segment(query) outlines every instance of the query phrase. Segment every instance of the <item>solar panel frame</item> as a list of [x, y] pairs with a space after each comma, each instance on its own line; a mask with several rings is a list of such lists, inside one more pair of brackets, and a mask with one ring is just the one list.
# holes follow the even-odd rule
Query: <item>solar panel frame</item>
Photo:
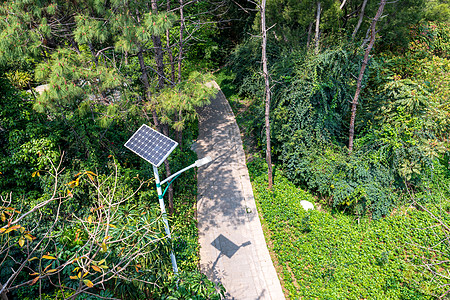
[[157, 167], [158, 167], [164, 162], [174, 149], [178, 146], [177, 142], [162, 134], [145, 124], [143, 124], [130, 138], [125, 144], [124, 146], [148, 162]]

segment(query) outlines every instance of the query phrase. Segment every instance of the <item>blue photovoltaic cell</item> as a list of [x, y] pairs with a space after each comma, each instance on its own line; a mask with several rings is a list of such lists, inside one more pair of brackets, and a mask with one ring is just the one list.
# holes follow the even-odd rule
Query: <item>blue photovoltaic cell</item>
[[158, 167], [169, 155], [175, 148], [179, 144], [166, 136], [154, 130], [147, 125], [143, 124], [133, 135], [125, 144], [125, 148], [126, 147], [141, 157], [149, 162], [153, 165]]

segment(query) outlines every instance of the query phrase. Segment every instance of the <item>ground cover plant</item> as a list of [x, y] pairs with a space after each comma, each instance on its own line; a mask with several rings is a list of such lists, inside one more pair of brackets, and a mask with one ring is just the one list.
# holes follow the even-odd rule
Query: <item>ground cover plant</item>
[[[270, 232], [266, 238], [274, 253], [278, 262], [279, 276], [282, 280], [286, 295], [292, 299], [432, 299], [446, 293], [449, 282], [448, 278], [437, 276], [439, 272], [435, 270], [431, 272], [426, 271], [426, 259], [430, 259], [429, 264], [439, 264], [438, 270], [447, 275], [449, 249], [444, 227], [427, 212], [415, 206], [407, 206], [378, 221], [365, 218], [359, 220], [350, 215], [337, 211], [314, 210], [305, 212], [299, 201], [306, 200], [314, 203], [315, 199], [311, 194], [295, 186], [280, 171], [276, 172], [273, 190], [267, 190], [267, 180], [264, 168], [264, 161], [256, 158], [248, 164], [251, 175], [254, 193], [260, 210], [260, 216]], [[435, 206], [431, 209], [437, 213], [446, 225], [450, 220], [447, 213], [448, 203], [443, 207]]]

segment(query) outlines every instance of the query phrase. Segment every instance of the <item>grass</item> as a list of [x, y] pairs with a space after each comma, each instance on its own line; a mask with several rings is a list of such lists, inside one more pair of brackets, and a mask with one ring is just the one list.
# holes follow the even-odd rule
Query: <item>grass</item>
[[[317, 210], [305, 212], [299, 201], [306, 200], [314, 203], [315, 199], [308, 193], [296, 187], [285, 178], [279, 170], [276, 174], [273, 189], [268, 191], [266, 174], [263, 170], [264, 161], [255, 159], [249, 165], [256, 200], [260, 209], [260, 214], [269, 232], [268, 244], [276, 259], [278, 271], [288, 298], [299, 299], [431, 299], [445, 291], [444, 285], [450, 282], [425, 270], [422, 265], [425, 257], [435, 260], [446, 260], [449, 256], [448, 245], [445, 241], [445, 234], [435, 220], [426, 212], [411, 207], [399, 210], [395, 214], [377, 221], [365, 218], [358, 221], [354, 216]], [[443, 273], [449, 265], [445, 263], [440, 268]], [[433, 246], [435, 251], [426, 249]]]

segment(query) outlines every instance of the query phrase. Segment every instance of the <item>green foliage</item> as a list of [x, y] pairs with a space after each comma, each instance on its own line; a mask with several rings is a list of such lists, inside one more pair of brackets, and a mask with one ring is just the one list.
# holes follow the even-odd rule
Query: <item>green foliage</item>
[[30, 82], [32, 78], [29, 72], [25, 72], [18, 70], [13, 71], [15, 72], [11, 71], [5, 74], [6, 77], [14, 87], [18, 89], [22, 89], [29, 86]]
[[450, 18], [450, 6], [448, 2], [444, 0], [428, 0], [427, 3], [424, 19], [430, 21], [447, 22]]
[[[212, 80], [211, 76], [202, 74], [198, 72], [192, 72], [186, 80], [175, 86], [167, 88], [160, 92], [155, 98], [157, 105], [156, 110], [161, 117], [160, 120], [162, 124], [168, 124], [177, 131], [181, 131], [185, 128], [187, 123], [197, 120], [197, 114], [196, 109], [210, 103], [209, 98], [217, 92], [214, 87], [207, 85]], [[148, 104], [148, 110], [154, 109], [153, 105]]]
[[[60, 154], [64, 149], [64, 159], [61, 166], [67, 168], [60, 176], [60, 184], [64, 187], [60, 194], [71, 197], [61, 208], [60, 225], [55, 229], [52, 250], [57, 249], [61, 263], [77, 253], [87, 241], [89, 226], [85, 225], [90, 216], [92, 221], [96, 220], [91, 208], [101, 206], [99, 195], [88, 183], [93, 175], [85, 170], [94, 170], [105, 184], [99, 188], [103, 195], [109, 195], [113, 189], [117, 197], [124, 197], [129, 191], [139, 187], [139, 178], [147, 179], [153, 177], [151, 166], [135, 155], [125, 149], [123, 145], [129, 137], [143, 121], [139, 115], [128, 110], [126, 115], [122, 112], [105, 127], [102, 126], [104, 106], [93, 106], [96, 111], [77, 109], [69, 114], [70, 119], [48, 118], [32, 109], [32, 102], [20, 97], [17, 91], [11, 88], [7, 80], [2, 79], [1, 84], [0, 138], [3, 146], [0, 151], [0, 184], [3, 197], [12, 191], [14, 196], [14, 206], [24, 211], [43, 201], [48, 200], [53, 190], [52, 177], [48, 175], [52, 163], [58, 166]], [[119, 280], [107, 286], [109, 291], [128, 299], [153, 296], [168, 297], [173, 291], [173, 280], [168, 251], [173, 247], [178, 260], [179, 267], [190, 279], [183, 283], [184, 289], [195, 292], [197, 288], [214, 297], [211, 289], [214, 285], [198, 274], [198, 236], [195, 218], [196, 176], [194, 170], [184, 173], [174, 184], [175, 192], [175, 216], [170, 220], [174, 241], [173, 246], [162, 242], [137, 261], [139, 272], [126, 273], [146, 281], [156, 283], [157, 285]], [[134, 229], [140, 231], [146, 218], [158, 217], [158, 214], [140, 214], [155, 207], [157, 198], [154, 185], [150, 181], [140, 188], [138, 193], [111, 211], [119, 217], [119, 221], [114, 224], [117, 228], [111, 228], [110, 236], [125, 235]], [[41, 220], [41, 225], [36, 230], [36, 236], [44, 233], [53, 223], [58, 206], [55, 202], [42, 209], [40, 217], [26, 219], [24, 224], [33, 226], [37, 220]], [[176, 149], [169, 159], [172, 168], [177, 170], [196, 160], [195, 153]], [[193, 121], [186, 118], [184, 135], [187, 141], [193, 140], [198, 129]], [[114, 185], [114, 177], [107, 176], [114, 164], [118, 164], [119, 184]], [[42, 293], [48, 296], [58, 292], [44, 279]], [[64, 274], [63, 283], [71, 287], [75, 283], [68, 277], [74, 275], [69, 267]], [[4, 278], [8, 278], [11, 269], [7, 262], [0, 275], [0, 282], [5, 282]], [[17, 290], [23, 298], [35, 296], [36, 291], [28, 287], [27, 291]], [[118, 259], [118, 252], [107, 250], [109, 264]], [[23, 258], [19, 252], [10, 253], [17, 259]], [[135, 245], [145, 242], [145, 238], [133, 241]], [[17, 279], [25, 281], [31, 278], [27, 275]], [[101, 292], [107, 297], [108, 292]]]
[[[448, 247], [441, 244], [444, 233], [443, 228], [435, 228], [437, 222], [426, 213], [412, 206], [404, 208], [381, 220], [373, 221], [367, 218], [358, 219], [338, 212], [334, 213], [317, 210], [305, 212], [299, 201], [306, 200], [314, 203], [315, 199], [308, 193], [294, 186], [277, 170], [273, 189], [268, 191], [266, 175], [253, 166], [259, 163], [254, 162], [249, 165], [255, 196], [265, 223], [270, 232], [269, 237], [280, 267], [280, 276], [291, 298], [339, 299], [343, 298], [372, 299], [431, 299], [445, 291], [444, 285], [449, 281], [445, 278], [435, 278], [432, 272], [423, 272], [420, 257], [434, 257], [435, 261], [448, 257]], [[427, 247], [440, 244], [439, 251], [431, 252]]]
[[217, 288], [214, 283], [208, 280], [205, 275], [199, 272], [182, 272], [178, 277], [174, 277], [171, 282], [170, 286], [171, 295], [167, 297], [163, 297], [162, 299], [169, 300], [186, 299], [199, 300], [203, 299], [218, 300], [223, 299], [225, 293], [225, 289], [221, 286]]
[[411, 28], [411, 36], [412, 40], [409, 46], [409, 50], [417, 55], [428, 56], [432, 54], [440, 57], [449, 58], [450, 42], [450, 22], [430, 22], [422, 22]]

